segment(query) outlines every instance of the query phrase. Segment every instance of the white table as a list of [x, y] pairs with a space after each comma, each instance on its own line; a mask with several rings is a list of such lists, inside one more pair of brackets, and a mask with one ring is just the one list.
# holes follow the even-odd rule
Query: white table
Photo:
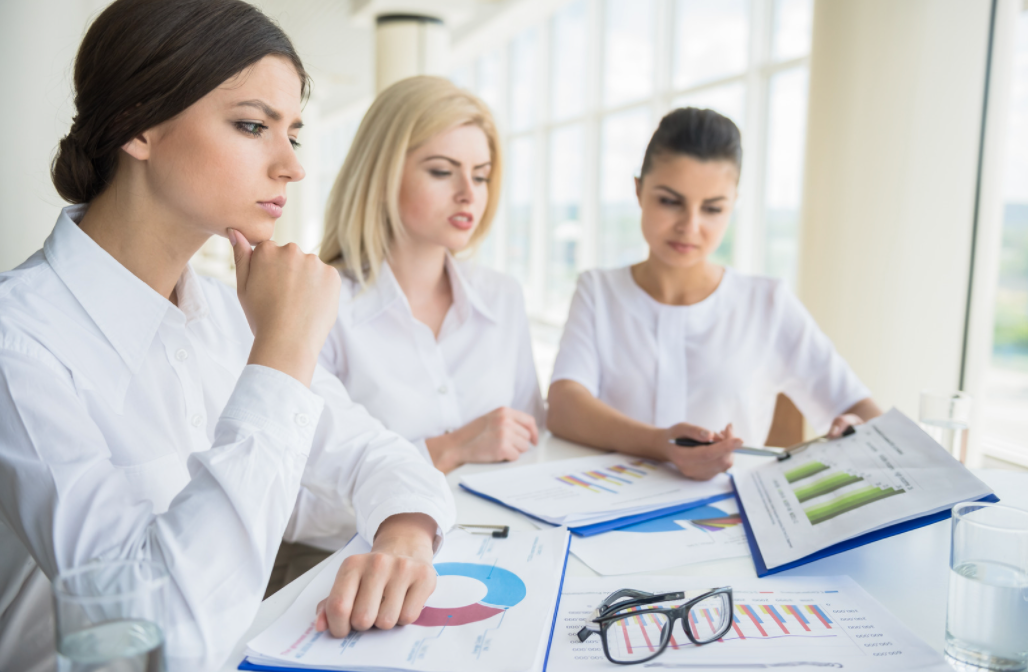
[[[819, 576], [848, 575], [890, 610], [916, 634], [939, 651], [943, 651], [947, 598], [950, 524], [948, 520], [870, 544], [784, 572], [781, 576]], [[448, 476], [456, 502], [458, 523], [503, 524], [515, 529], [536, 529], [527, 517], [463, 491], [458, 485], [461, 475], [539, 462], [591, 455], [599, 452], [549, 436], [514, 464], [466, 465]], [[269, 626], [290, 604], [320, 569], [320, 564], [263, 602], [251, 626], [221, 670], [225, 672], [236, 670], [243, 657], [245, 643]], [[1006, 505], [1028, 510], [1028, 474], [997, 470], [975, 470], [975, 474], [989, 485]], [[744, 557], [683, 566], [651, 573], [661, 575], [713, 576], [751, 578], [756, 576], [751, 558]], [[590, 568], [573, 556], [568, 561], [567, 573], [571, 576], [597, 576]], [[736, 456], [736, 468], [752, 465], [768, 458]], [[631, 586], [631, 575], [622, 577], [627, 588]]]

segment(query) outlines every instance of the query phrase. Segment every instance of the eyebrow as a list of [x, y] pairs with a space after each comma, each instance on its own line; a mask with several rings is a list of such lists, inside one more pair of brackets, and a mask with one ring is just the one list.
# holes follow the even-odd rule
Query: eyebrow
[[[275, 121], [282, 121], [283, 115], [263, 101], [256, 99], [237, 102], [233, 107], [251, 107], [261, 110], [266, 116]], [[302, 121], [296, 120], [290, 125], [290, 129], [300, 129], [304, 125]]]
[[[434, 155], [425, 158], [422, 162], [424, 162], [435, 159], [439, 159], [447, 161], [455, 166], [459, 167], [463, 164], [456, 160], [442, 155]], [[483, 169], [481, 168], [491, 167], [491, 161], [473, 167], [473, 170]]]
[[[687, 200], [684, 196], [671, 188], [664, 185], [658, 185], [654, 188], [664, 190], [668, 192], [678, 198], [682, 200]], [[710, 203], [715, 202], [721, 200], [725, 200], [728, 198], [724, 195], [706, 199], [702, 202], [706, 203]]]

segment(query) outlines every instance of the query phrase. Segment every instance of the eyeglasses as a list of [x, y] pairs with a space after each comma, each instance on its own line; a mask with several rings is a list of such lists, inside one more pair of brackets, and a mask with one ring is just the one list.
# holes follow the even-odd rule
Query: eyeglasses
[[[601, 636], [604, 653], [613, 664], [632, 664], [646, 662], [661, 654], [670, 642], [675, 649], [686, 642], [675, 640], [673, 629], [677, 620], [681, 620], [682, 626], [677, 632], [683, 632], [692, 644], [701, 645], [716, 641], [725, 635], [732, 626], [732, 587], [719, 587], [690, 598], [686, 592], [656, 594], [624, 588], [611, 594], [585, 619], [586, 625], [576, 634], [582, 643], [595, 633]], [[679, 605], [663, 604], [687, 600]]]

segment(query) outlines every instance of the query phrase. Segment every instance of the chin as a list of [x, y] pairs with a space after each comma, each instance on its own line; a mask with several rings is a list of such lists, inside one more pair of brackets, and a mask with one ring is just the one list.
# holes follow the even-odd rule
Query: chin
[[[270, 240], [274, 234], [275, 226], [275, 220], [265, 222], [255, 222], [251, 221], [244, 223], [240, 222], [237, 226], [230, 226], [225, 228], [233, 228], [242, 234], [251, 245], [255, 245]], [[223, 235], [227, 235], [227, 229]]]
[[664, 254], [656, 255], [659, 260], [666, 266], [674, 268], [688, 268], [704, 262], [705, 257], [699, 250], [685, 255], [673, 254]]

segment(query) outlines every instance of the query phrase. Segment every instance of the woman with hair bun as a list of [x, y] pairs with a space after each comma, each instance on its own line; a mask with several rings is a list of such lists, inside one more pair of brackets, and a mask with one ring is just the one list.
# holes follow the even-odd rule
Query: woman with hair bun
[[[648, 145], [636, 187], [643, 235], [649, 247], [648, 259], [631, 267], [589, 271], [580, 277], [555, 364], [549, 395], [548, 425], [555, 435], [593, 446], [672, 462], [689, 478], [708, 479], [732, 466], [732, 451], [746, 441], [761, 446], [768, 435], [778, 393], [786, 394], [814, 427], [837, 437], [848, 427], [881, 414], [869, 393], [802, 305], [778, 279], [742, 275], [709, 259], [723, 238], [735, 203], [742, 160], [740, 133], [733, 122], [712, 110], [685, 108], [666, 114]], [[713, 444], [695, 448], [679, 448], [672, 443], [679, 436]]]
[[[442, 476], [425, 463], [413, 445], [385, 428], [350, 400], [340, 381], [317, 366], [317, 356], [337, 314], [340, 283], [336, 271], [293, 245], [277, 246], [269, 240], [286, 201], [286, 185], [305, 177], [295, 153], [308, 77], [287, 36], [257, 9], [239, 0], [115, 0], [90, 25], [77, 55], [74, 74], [76, 118], [52, 165], [53, 182], [68, 202], [43, 248], [14, 270], [0, 275], [0, 670], [52, 670], [55, 655], [48, 578], [93, 561], [149, 559], [164, 563], [170, 576], [165, 647], [170, 670], [210, 669], [221, 664], [254, 618], [287, 524], [293, 539], [335, 528], [334, 513], [354, 507], [358, 532], [372, 545], [372, 553], [346, 559], [315, 619], [316, 627], [341, 637], [352, 629], [387, 628], [415, 621], [435, 584], [432, 554], [454, 517], [452, 496]], [[228, 236], [234, 246], [238, 292], [195, 274], [187, 262], [211, 235]], [[301, 486], [323, 512], [317, 520], [294, 509]]]

